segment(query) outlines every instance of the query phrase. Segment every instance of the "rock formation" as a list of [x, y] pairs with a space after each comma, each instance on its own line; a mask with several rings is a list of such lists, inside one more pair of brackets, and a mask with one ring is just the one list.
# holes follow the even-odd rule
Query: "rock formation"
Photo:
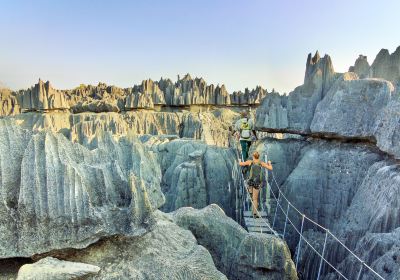
[[190, 230], [198, 240], [199, 244], [207, 248], [210, 252], [217, 267], [228, 276], [229, 279], [280, 279], [284, 280], [289, 279], [298, 279], [296, 273], [293, 262], [290, 258], [290, 253], [285, 243], [280, 239], [272, 235], [262, 234], [251, 234], [246, 231], [235, 222], [225, 216], [223, 211], [216, 205], [211, 205], [198, 211], [192, 208], [182, 208], [173, 213], [173, 217], [177, 224]]
[[358, 55], [360, 56], [356, 59], [354, 66], [352, 66], [349, 68], [349, 72], [353, 72], [357, 74], [360, 79], [369, 78], [373, 77], [372, 76], [370, 66], [367, 60], [367, 56], [362, 55]]
[[72, 114], [68, 112], [54, 112], [50, 114], [44, 113], [25, 113], [10, 117], [3, 117], [13, 123], [29, 130], [36, 132], [46, 130], [50, 130], [54, 132], [62, 133], [70, 140], [81, 144], [92, 149], [96, 147], [96, 136], [106, 131], [117, 137], [124, 135], [175, 135], [181, 138], [188, 138], [201, 140], [210, 145], [214, 145], [222, 147], [227, 147], [229, 143], [229, 128], [238, 116], [236, 112], [223, 108], [199, 113], [185, 111], [181, 112], [163, 112], [141, 111], [132, 111], [120, 113], [90, 113]]
[[[256, 127], [261, 130], [272, 132], [281, 132], [328, 137], [343, 138], [367, 139], [372, 142], [377, 142], [377, 146], [384, 152], [391, 154], [396, 158], [400, 158], [399, 149], [400, 142], [396, 140], [399, 125], [396, 112], [400, 97], [398, 90], [391, 81], [373, 78], [359, 79], [357, 75], [351, 72], [342, 74], [334, 73], [329, 55], [322, 60], [317, 53], [313, 58], [309, 55], [307, 62], [305, 81], [303, 85], [297, 88], [287, 96], [282, 96], [275, 94], [268, 95], [257, 110], [256, 117]], [[396, 54], [391, 55], [389, 64], [396, 64]]]
[[[400, 100], [397, 71], [399, 65], [398, 56], [399, 48], [390, 56], [387, 50], [381, 50], [371, 67], [364, 56], [359, 57], [349, 73], [340, 74], [329, 71], [328, 79], [323, 75], [315, 75], [315, 61], [321, 61], [317, 53], [313, 58], [308, 57], [304, 84], [287, 96], [270, 94], [263, 101], [256, 113], [257, 118], [256, 125], [260, 130], [271, 132], [294, 133], [300, 136], [294, 139], [266, 139], [255, 148], [263, 155], [268, 153], [268, 159], [278, 162], [274, 165], [274, 175], [270, 174], [269, 179], [272, 190], [277, 193], [276, 182], [295, 207], [312, 219], [327, 228], [377, 272], [386, 279], [398, 279], [400, 265], [398, 258], [399, 201], [400, 173], [398, 167], [400, 138], [399, 134]], [[326, 259], [334, 265], [349, 279], [356, 279], [362, 265], [334, 239], [327, 238]], [[303, 242], [300, 258], [300, 272], [305, 279], [315, 278], [318, 272], [319, 257]], [[306, 221], [304, 225], [304, 236], [321, 252], [326, 234], [313, 224]], [[320, 100], [312, 89], [307, 90], [308, 96], [303, 103], [297, 102], [293, 111], [293, 100], [305, 95], [297, 95], [310, 81], [310, 76], [321, 93]], [[288, 225], [286, 232], [289, 246], [293, 252], [297, 252], [298, 234]], [[278, 232], [283, 232], [285, 221], [284, 213], [279, 209], [275, 225]], [[325, 265], [322, 269], [322, 279], [337, 279], [337, 275]], [[299, 230], [302, 218], [295, 211], [291, 211], [288, 216]], [[375, 279], [370, 271], [364, 267], [360, 279]], [[277, 206], [268, 197], [263, 203], [270, 203], [274, 214]], [[285, 210], [287, 204], [281, 200], [281, 205]], [[310, 120], [309, 125], [305, 120]]]
[[0, 103], [1, 107], [0, 112], [0, 116], [4, 116], [13, 115], [21, 113], [21, 110], [20, 105], [18, 101], [16, 93], [11, 91], [11, 90], [4, 88], [0, 88]]
[[[0, 151], [0, 214], [3, 218], [0, 228], [0, 258], [32, 257], [36, 260], [51, 256], [67, 261], [80, 262], [100, 266], [100, 272], [88, 279], [132, 278], [137, 279], [203, 278], [214, 279], [233, 279], [297, 279], [289, 248], [294, 256], [298, 248], [298, 234], [289, 224], [284, 232], [287, 244], [275, 236], [250, 234], [226, 216], [240, 220], [239, 171], [234, 150], [229, 148], [229, 129], [242, 107], [261, 103], [256, 112], [256, 125], [262, 135], [275, 136], [260, 141], [251, 147], [273, 162], [274, 171], [267, 173], [271, 192], [262, 190], [262, 203], [273, 220], [277, 204], [271, 199], [278, 186], [301, 212], [326, 227], [363, 260], [386, 279], [397, 280], [399, 273], [399, 220], [400, 99], [398, 83], [398, 49], [393, 55], [382, 50], [370, 67], [365, 56], [359, 57], [349, 73], [335, 73], [330, 56], [308, 55], [304, 83], [286, 96], [260, 88], [229, 94], [224, 85], [209, 85], [202, 79], [186, 75], [174, 82], [169, 79], [147, 80], [130, 88], [120, 88], [100, 83], [96, 86], [82, 85], [72, 90], [56, 90], [48, 83], [40, 82], [29, 90], [13, 91], [1, 88]], [[357, 278], [361, 264], [333, 238], [328, 238], [325, 257], [350, 279]], [[318, 271], [319, 258], [303, 243], [300, 249], [299, 270], [305, 279], [314, 279]], [[308, 221], [304, 226], [304, 235], [318, 250], [322, 250], [325, 233]], [[282, 234], [286, 220], [279, 209], [274, 224], [276, 230]], [[333, 271], [323, 266], [322, 279], [337, 279]], [[302, 218], [293, 210], [288, 216], [299, 229]], [[360, 279], [372, 279], [371, 272], [363, 268]], [[171, 213], [163, 215], [157, 208]]]
[[33, 264], [27, 264], [22, 266], [19, 270], [17, 280], [39, 280], [37, 279], [46, 280], [64, 280], [81, 278], [88, 275], [97, 273], [101, 270], [99, 267], [82, 263], [63, 261], [50, 257], [47, 257]]
[[164, 199], [159, 187], [161, 173], [154, 156], [140, 143], [123, 138], [118, 142], [106, 136], [98, 141], [98, 149], [91, 151], [80, 145], [72, 143], [61, 134], [45, 132], [35, 134], [1, 120], [0, 127], [1, 199], [0, 210], [3, 221], [0, 226], [2, 237], [0, 243], [0, 257], [30, 256], [34, 254], [65, 247], [83, 248], [102, 237], [117, 234], [126, 234], [130, 235], [141, 234], [151, 226], [151, 212], [161, 206]]
[[[44, 112], [51, 111], [70, 111], [74, 113], [91, 112], [97, 113], [104, 112], [117, 112], [141, 109], [159, 109], [166, 106], [173, 107], [185, 107], [194, 105], [199, 106], [224, 106], [228, 105], [245, 106], [259, 104], [263, 98], [267, 95], [267, 91], [259, 86], [252, 90], [246, 88], [245, 92], [236, 92], [229, 94], [224, 85], [208, 85], [203, 78], [193, 78], [188, 74], [174, 83], [168, 79], [160, 79], [159, 81], [145, 80], [139, 85], [135, 85], [130, 88], [121, 88], [100, 83], [96, 86], [82, 84], [78, 87], [70, 90], [55, 90], [51, 85], [49, 81], [45, 82], [41, 80], [30, 89], [15, 92], [0, 88], [0, 100], [3, 104], [7, 102], [7, 107], [0, 111], [1, 116], [10, 115], [21, 110], [25, 112], [30, 111]], [[10, 92], [14, 96], [10, 100]]]
[[237, 170], [235, 175], [235, 161], [236, 157], [231, 149], [211, 147], [201, 142], [197, 142], [190, 140], [175, 140], [157, 146], [156, 150], [159, 155], [163, 175], [162, 184], [162, 190], [166, 198], [166, 202], [162, 209], [167, 212], [186, 206], [191, 206], [197, 208], [202, 208], [210, 204], [215, 203], [221, 206], [227, 213], [231, 217], [235, 217], [238, 213], [234, 210], [239, 210], [236, 205], [239, 185], [239, 179]]
[[20, 106], [22, 110], [29, 111], [40, 111], [61, 110], [65, 110], [70, 108], [63, 92], [53, 89], [49, 81], [45, 83], [39, 79], [39, 82], [33, 87], [25, 91], [20, 92], [19, 96], [21, 100], [20, 102]]
[[357, 59], [354, 66], [349, 67], [349, 72], [355, 72], [361, 79], [368, 78], [380, 78], [392, 82], [395, 86], [399, 85], [400, 79], [400, 46], [391, 55], [387, 49], [381, 49], [371, 66], [369, 64], [366, 56], [360, 55]]
[[139, 237], [133, 237], [119, 236], [105, 239], [83, 250], [65, 251], [54, 252], [53, 255], [71, 261], [93, 264], [101, 268], [100, 272], [96, 275], [89, 275], [86, 279], [101, 279], [105, 280], [120, 279], [156, 280], [161, 279], [208, 279], [223, 280], [227, 279], [221, 272], [217, 270], [210, 254], [203, 246], [198, 245], [196, 240], [191, 232], [178, 226], [169, 218], [162, 213], [157, 211], [155, 215], [156, 222], [153, 228], [149, 233]]
[[394, 87], [390, 82], [382, 80], [368, 79], [359, 80], [356, 76], [346, 72], [341, 78], [336, 81], [334, 85], [328, 92], [323, 100], [317, 105], [310, 128], [312, 132], [326, 134], [332, 133], [341, 137], [368, 138], [374, 138], [373, 132], [377, 116], [382, 109], [387, 106], [394, 93]]
[[388, 49], [382, 49], [378, 54], [371, 66], [372, 77], [378, 78], [382, 78], [386, 80], [390, 81], [396, 84], [400, 81], [400, 45], [393, 54], [389, 54]]
[[330, 56], [325, 55], [322, 59], [317, 51], [313, 57], [309, 54], [307, 59], [305, 76], [303, 85], [298, 87], [287, 96], [282, 96], [275, 94], [271, 94], [266, 96], [257, 112], [256, 121], [256, 125], [259, 129], [266, 128], [272, 130], [283, 130], [292, 131], [298, 133], [306, 133], [310, 131], [310, 127], [313, 117], [314, 111], [317, 105], [327, 93], [338, 76], [334, 71]]

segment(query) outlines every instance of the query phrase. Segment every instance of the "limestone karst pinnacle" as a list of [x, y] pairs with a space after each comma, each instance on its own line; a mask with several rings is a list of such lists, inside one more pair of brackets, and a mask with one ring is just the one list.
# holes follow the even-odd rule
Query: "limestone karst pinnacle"
[[[128, 88], [121, 88], [100, 83], [96, 86], [88, 85], [82, 85], [70, 90], [57, 90], [53, 88], [49, 81], [45, 82], [39, 79], [38, 83], [29, 89], [14, 92], [15, 99], [9, 106], [15, 106], [15, 108], [9, 108], [1, 115], [7, 115], [6, 112], [35, 111], [49, 111], [53, 110], [66, 111], [71, 111], [77, 113], [88, 111], [95, 112], [118, 112], [142, 108], [153, 109], [164, 106], [177, 106], [206, 105], [215, 106], [234, 105], [238, 106], [243, 105], [254, 105], [259, 104], [261, 100], [267, 93], [267, 91], [258, 86], [252, 91], [247, 90], [243, 93], [239, 91], [229, 94], [224, 85], [208, 85], [203, 78], [193, 78], [187, 73], [183, 79], [179, 79], [174, 83], [169, 79], [162, 78], [158, 81], [154, 81], [150, 79], [143, 80], [141, 84]], [[3, 94], [1, 99], [6, 99], [7, 95]]]
[[367, 60], [367, 57], [363, 55], [360, 55], [355, 62], [354, 66], [349, 67], [349, 72], [355, 72], [361, 78], [381, 78], [390, 81], [396, 85], [400, 80], [400, 45], [391, 55], [388, 49], [381, 49], [370, 66]]
[[[240, 222], [240, 179], [234, 150], [230, 149], [229, 126], [235, 122], [242, 105], [256, 107], [256, 122], [260, 140], [251, 147], [274, 162], [273, 176], [269, 174], [270, 185], [277, 184], [296, 207], [309, 217], [328, 228], [386, 279], [397, 280], [398, 263], [389, 261], [398, 255], [399, 173], [400, 145], [398, 80], [373, 77], [373, 73], [388, 74], [387, 69], [397, 67], [397, 51], [393, 54], [383, 51], [370, 67], [365, 56], [359, 56], [351, 72], [336, 73], [330, 55], [308, 54], [304, 82], [287, 95], [267, 91], [261, 87], [228, 93], [224, 84], [207, 84], [205, 80], [187, 75], [174, 81], [162, 77], [159, 81], [147, 79], [129, 89], [100, 83], [96, 86], [84, 85], [68, 90], [57, 90], [48, 82], [40, 81], [30, 89], [21, 91], [1, 90], [2, 117], [0, 121], [0, 213], [4, 221], [0, 225], [0, 251], [4, 257], [26, 257], [59, 254], [69, 261], [85, 262], [100, 266], [99, 279], [110, 279], [111, 275], [156, 275], [154, 268], [166, 279], [170, 269], [165, 264], [171, 265], [179, 277], [194, 278], [199, 275], [213, 279], [225, 279], [222, 273], [243, 279], [283, 279], [295, 279], [290, 253], [283, 241], [274, 237], [258, 237], [248, 233], [223, 213]], [[328, 239], [326, 257], [350, 279], [356, 278], [359, 268], [338, 243]], [[319, 259], [308, 249], [303, 246], [298, 266], [307, 280], [316, 278], [315, 263]], [[309, 224], [304, 227], [304, 236], [321, 250], [324, 233]], [[299, 234], [291, 227], [284, 232], [290, 251], [295, 252]], [[284, 229], [285, 217], [278, 211], [274, 227], [280, 234]], [[292, 222], [299, 227], [302, 219], [293, 212], [290, 216]], [[184, 266], [176, 264], [180, 254], [186, 254], [187, 260]], [[219, 204], [201, 210], [176, 208], [187, 206], [202, 208], [212, 203]], [[322, 270], [324, 279], [335, 279], [331, 272]], [[167, 212], [177, 210], [177, 216], [161, 214], [157, 208]], [[248, 247], [257, 250], [257, 260], [249, 253]], [[369, 275], [366, 269], [359, 279], [368, 279]], [[272, 199], [263, 193], [263, 203]], [[373, 244], [372, 250], [365, 250], [366, 244]]]

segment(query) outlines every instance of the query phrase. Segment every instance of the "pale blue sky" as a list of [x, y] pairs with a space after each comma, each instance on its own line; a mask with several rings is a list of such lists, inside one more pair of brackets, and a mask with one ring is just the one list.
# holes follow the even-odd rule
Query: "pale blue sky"
[[176, 75], [189, 72], [194, 76], [202, 76], [210, 83], [224, 83], [230, 91], [261, 85], [269, 90], [274, 88], [280, 92], [287, 92], [303, 82], [306, 55], [318, 49], [322, 55], [326, 53], [330, 54], [336, 71], [345, 72], [360, 54], [366, 54], [371, 64], [380, 49], [385, 47], [392, 53], [400, 43], [400, 1], [394, 0], [367, 1], [357, 0], [318, 1], [282, 0], [278, 1], [260, 0], [192, 0], [178, 1], [156, 0], [130, 1], [60, 1], [42, 0], [36, 1], [0, 0], [0, 81], [14, 89], [26, 88], [34, 84], [39, 78], [50, 80], [56, 88], [71, 88], [83, 83], [96, 84], [100, 81], [124, 87], [139, 83], [143, 79], [150, 78], [158, 80], [161, 76], [176, 79]]

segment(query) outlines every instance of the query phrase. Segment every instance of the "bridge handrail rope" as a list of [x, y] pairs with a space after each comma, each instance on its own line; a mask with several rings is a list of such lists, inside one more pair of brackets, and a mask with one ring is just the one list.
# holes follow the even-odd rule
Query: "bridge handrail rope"
[[[332, 237], [362, 264], [358, 273], [357, 280], [360, 278], [364, 266], [371, 272], [381, 280], [385, 280], [382, 276], [377, 273], [374, 269], [369, 266], [352, 251], [342, 242], [328, 229], [324, 227], [317, 222], [308, 217], [294, 206], [289, 200], [283, 193], [278, 184], [273, 171], [271, 170], [273, 181], [277, 187], [279, 196], [277, 197], [271, 187], [270, 190], [277, 204], [275, 211], [275, 215], [276, 216], [277, 210], [279, 208], [285, 216], [284, 234], [283, 237], [284, 237], [286, 230], [286, 223], [289, 222], [300, 237], [297, 250], [296, 263], [296, 268], [297, 268], [299, 259], [300, 251], [301, 247], [300, 247], [302, 239], [321, 259], [317, 279], [319, 279], [322, 266], [322, 260], [326, 263], [342, 277], [345, 279], [348, 279], [336, 268], [327, 260], [323, 256], [325, 251], [327, 240], [328, 235], [332, 236]], [[309, 242], [303, 235], [303, 228], [305, 219], [309, 221], [320, 228], [325, 232], [325, 240], [322, 254], [317, 251]], [[300, 232], [288, 216], [288, 211], [289, 207], [293, 208], [302, 218], [301, 228]], [[279, 202], [280, 197], [283, 197], [286, 201], [288, 205], [287, 208], [285, 215], [285, 211]], [[268, 145], [264, 145], [267, 147], [267, 154], [269, 153], [269, 149]], [[272, 227], [274, 227], [275, 221], [275, 217], [274, 218], [274, 222]], [[265, 157], [267, 161], [267, 156], [265, 156]]]
[[[251, 196], [250, 195], [245, 182], [243, 174], [240, 169], [240, 165], [239, 167], [239, 171], [241, 180], [242, 188], [244, 188], [243, 193], [245, 192], [248, 200], [249, 200], [251, 205], [251, 209], [255, 209], [256, 210], [256, 214], [260, 217], [261, 220], [269, 229], [275, 236], [279, 237], [279, 236], [273, 229], [269, 224], [261, 215], [257, 208], [254, 207], [253, 201]], [[235, 146], [235, 150], [238, 161], [239, 164], [239, 158], [242, 158], [242, 162], [243, 160], [243, 156], [241, 157], [239, 157], [239, 153], [236, 144]], [[245, 202], [244, 205], [244, 209], [246, 209], [245, 206]], [[261, 224], [260, 227], [261, 229]]]

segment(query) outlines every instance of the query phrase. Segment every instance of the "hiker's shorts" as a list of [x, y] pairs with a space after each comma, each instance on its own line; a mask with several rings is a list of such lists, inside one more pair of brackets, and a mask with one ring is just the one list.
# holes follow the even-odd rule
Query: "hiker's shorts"
[[260, 189], [262, 186], [263, 185], [257, 182], [254, 182], [254, 181], [250, 179], [249, 181], [248, 179], [248, 186], [249, 186], [256, 189]]

